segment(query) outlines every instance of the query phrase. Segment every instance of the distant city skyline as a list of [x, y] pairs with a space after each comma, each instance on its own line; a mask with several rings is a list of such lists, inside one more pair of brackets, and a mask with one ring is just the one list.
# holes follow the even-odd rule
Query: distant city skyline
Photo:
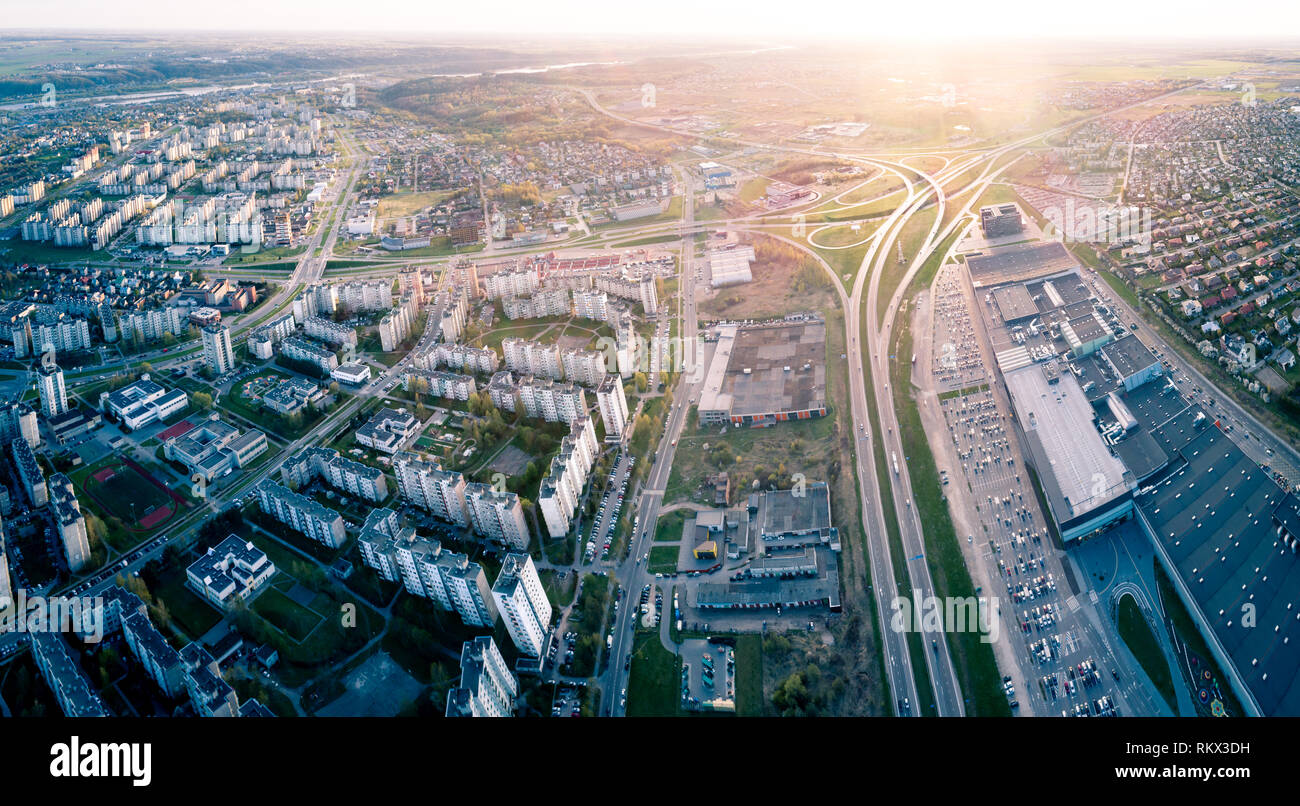
[[1179, 4], [1176, 14], [1164, 5], [1098, 0], [1082, 5], [1009, 0], [995, 5], [969, 3], [903, 4], [885, 8], [843, 0], [820, 3], [812, 10], [754, 2], [732, 2], [703, 5], [682, 0], [666, 0], [651, 7], [599, 7], [573, 2], [538, 4], [509, 0], [488, 4], [429, 4], [403, 0], [372, 0], [363, 6], [339, 0], [284, 0], [270, 4], [253, 0], [229, 0], [216, 21], [206, 8], [178, 6], [165, 0], [143, 0], [128, 5], [106, 5], [90, 0], [52, 0], [41, 4], [0, 0], [0, 30], [35, 29], [315, 32], [366, 32], [529, 35], [668, 34], [681, 38], [722, 38], [727, 36], [863, 38], [889, 37], [903, 39], [987, 37], [1113, 37], [1119, 39], [1278, 39], [1300, 36], [1300, 11], [1286, 0], [1247, 0], [1233, 4], [1228, 15], [1221, 4], [1198, 0]]

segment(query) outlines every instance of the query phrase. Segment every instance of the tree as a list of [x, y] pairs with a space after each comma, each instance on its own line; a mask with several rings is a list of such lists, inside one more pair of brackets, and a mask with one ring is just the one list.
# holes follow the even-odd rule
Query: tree
[[199, 391], [191, 393], [191, 400], [200, 411], [206, 411], [211, 409], [213, 405], [213, 398], [211, 394], [206, 392]]
[[107, 535], [107, 529], [106, 525], [102, 519], [92, 512], [86, 511], [84, 515], [88, 540], [88, 542], [92, 548], [102, 544]]
[[648, 388], [648, 380], [646, 374], [643, 372], [637, 371], [634, 376], [634, 381], [637, 392], [644, 393]]

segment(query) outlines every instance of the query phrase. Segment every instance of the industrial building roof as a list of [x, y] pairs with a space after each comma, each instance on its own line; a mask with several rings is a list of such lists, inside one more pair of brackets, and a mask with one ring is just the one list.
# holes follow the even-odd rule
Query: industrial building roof
[[1237, 675], [1264, 715], [1300, 715], [1300, 639], [1300, 612], [1300, 560], [1284, 538], [1297, 520], [1300, 501], [1284, 493], [1263, 470], [1217, 428], [1205, 428], [1179, 453], [1183, 465], [1138, 500], [1139, 508], [1165, 559], [1177, 570], [1174, 579], [1185, 601], [1190, 599], [1207, 638], [1229, 657]]
[[1040, 461], [1036, 462], [1044, 489], [1059, 520], [1063, 522], [1100, 508], [1131, 490], [1132, 482], [1123, 464], [1113, 454], [1093, 424], [1095, 417], [1092, 406], [1072, 374], [1060, 374], [1058, 382], [1049, 384], [1045, 375], [1037, 366], [1029, 366], [1004, 375], [1019, 423]]
[[1129, 378], [1146, 369], [1157, 362], [1156, 357], [1151, 353], [1149, 348], [1136, 337], [1131, 335], [1111, 342], [1101, 347], [1100, 351], [1119, 374], [1121, 378]]
[[1039, 315], [1039, 309], [1032, 298], [1027, 288], [1022, 284], [1015, 284], [1001, 287], [992, 291], [994, 300], [1004, 321], [1008, 323], [1013, 323]]
[[825, 362], [825, 325], [820, 319], [743, 327], [725, 326], [719, 328], [719, 337], [700, 397], [699, 410], [727, 412], [731, 416], [753, 416], [824, 408], [826, 391]]
[[1061, 243], [1053, 241], [1009, 245], [985, 250], [982, 254], [969, 256], [967, 263], [974, 287], [989, 287], [1041, 278], [1063, 273], [1076, 268], [1078, 264]]

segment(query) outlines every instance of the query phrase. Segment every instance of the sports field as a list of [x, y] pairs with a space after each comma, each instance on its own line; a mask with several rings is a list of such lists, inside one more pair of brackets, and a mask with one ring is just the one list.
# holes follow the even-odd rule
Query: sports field
[[146, 530], [151, 530], [169, 519], [175, 512], [178, 504], [164, 488], [144, 471], [122, 462], [114, 462], [100, 467], [85, 477], [81, 483], [83, 490], [99, 507], [128, 526]]

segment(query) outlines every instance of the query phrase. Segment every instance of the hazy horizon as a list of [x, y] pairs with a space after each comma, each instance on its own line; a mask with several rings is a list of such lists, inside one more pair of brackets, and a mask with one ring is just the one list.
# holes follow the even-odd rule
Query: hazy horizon
[[684, 0], [664, 0], [651, 12], [618, 8], [593, 8], [569, 1], [541, 6], [510, 0], [488, 6], [460, 5], [450, 8], [418, 4], [405, 0], [371, 0], [360, 15], [344, 0], [288, 0], [270, 5], [250, 0], [231, 0], [224, 4], [217, 28], [205, 9], [179, 6], [160, 0], [144, 0], [127, 6], [107, 6], [85, 0], [54, 0], [38, 5], [0, 0], [1, 31], [249, 33], [286, 34], [383, 34], [410, 38], [427, 35], [512, 37], [517, 36], [672, 36], [682, 40], [717, 40], [760, 37], [788, 40], [957, 39], [961, 38], [1018, 39], [1022, 38], [1205, 41], [1231, 39], [1255, 42], [1300, 39], [1300, 9], [1279, 0], [1243, 0], [1225, 16], [1222, 5], [1202, 0], [1182, 4], [1177, 13], [1117, 0], [1097, 0], [1086, 7], [1046, 5], [1025, 0], [1009, 0], [997, 6], [947, 3], [873, 8], [841, 0], [818, 4], [816, 13], [792, 13], [787, 9], [734, 1], [702, 7]]

